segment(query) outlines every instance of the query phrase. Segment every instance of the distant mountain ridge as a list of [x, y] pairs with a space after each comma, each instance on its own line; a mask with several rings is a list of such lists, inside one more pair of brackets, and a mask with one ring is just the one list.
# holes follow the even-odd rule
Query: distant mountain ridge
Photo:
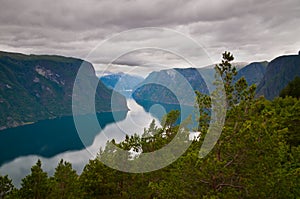
[[121, 73], [114, 73], [105, 75], [100, 77], [100, 80], [109, 88], [114, 89], [122, 94], [127, 97], [131, 97], [132, 91], [136, 86], [144, 80], [144, 78], [135, 75], [131, 75], [120, 72]]
[[249, 86], [254, 84], [258, 85], [263, 78], [266, 71], [266, 70], [268, 63], [269, 62], [265, 61], [263, 62], [254, 62], [247, 65], [239, 70], [235, 78], [235, 82], [236, 81], [243, 77], [245, 78]]
[[[0, 52], [0, 129], [18, 126], [30, 122], [61, 116], [72, 115], [72, 91], [75, 78], [79, 67], [83, 64], [86, 69], [86, 77], [87, 83], [83, 85], [84, 89], [82, 89], [83, 96], [89, 91], [89, 81], [98, 81], [92, 64], [81, 59], [71, 58], [61, 56], [43, 55], [27, 55], [16, 53]], [[95, 98], [96, 112], [106, 112], [111, 110], [111, 98], [112, 90], [108, 89], [100, 80], [99, 82]], [[119, 94], [116, 94], [116, 101], [119, 105], [119, 110], [128, 110], [125, 98]]]
[[[138, 87], [133, 94], [133, 98], [137, 101], [145, 101], [161, 103], [170, 104], [179, 104], [177, 97], [183, 98], [184, 104], [192, 106], [195, 102], [194, 96], [188, 95], [186, 97], [185, 89], [190, 89], [183, 85], [182, 78], [180, 81], [178, 76], [182, 76], [190, 85], [192, 89], [207, 94], [209, 93], [205, 80], [207, 80], [212, 83], [213, 81], [215, 72], [214, 67], [216, 65], [211, 65], [206, 67], [200, 68], [177, 68], [158, 71], [155, 71], [149, 74], [146, 78]], [[232, 65], [240, 69], [248, 63], [244, 62], [237, 62]], [[176, 90], [179, 96], [177, 96], [171, 91]], [[172, 90], [166, 88], [167, 84]], [[156, 82], [159, 84], [153, 84], [153, 82]], [[205, 79], [201, 76], [204, 75]], [[152, 82], [150, 85], [149, 82]]]
[[281, 90], [286, 87], [288, 83], [292, 81], [296, 76], [300, 76], [300, 55], [286, 55], [275, 58], [268, 65], [264, 76], [257, 88], [257, 96], [261, 96], [262, 95], [267, 99], [271, 100], [278, 96]]
[[[142, 82], [142, 86], [136, 90], [133, 94], [133, 98], [138, 101], [149, 101], [162, 103], [175, 104], [179, 103], [174, 94], [169, 90], [161, 86], [152, 84], [148, 84], [148, 82], [158, 82], [159, 79], [163, 79], [165, 85], [174, 85], [174, 89], [181, 89], [184, 96], [184, 90], [180, 87], [180, 83], [177, 79], [177, 77], [171, 74], [173, 69], [183, 75], [189, 83], [193, 89], [201, 92], [202, 93], [208, 94], [208, 89], [206, 83], [201, 75], [204, 75], [206, 80], [213, 82], [214, 80], [214, 73], [215, 75], [214, 65], [205, 67], [201, 68], [190, 68], [172, 69], [159, 71], [155, 71], [149, 74], [147, 78]], [[238, 69], [238, 73], [234, 81], [236, 81], [244, 76], [249, 85], [256, 84], [257, 86], [262, 79], [265, 73], [268, 62], [264, 62], [256, 62], [248, 64], [244, 62], [232, 63]], [[190, 105], [194, 104], [194, 99], [192, 98], [186, 103]]]
[[[138, 87], [131, 96], [137, 101], [149, 101], [170, 104], [179, 104], [178, 98], [181, 98], [185, 105], [194, 105], [194, 100], [192, 95], [187, 94], [187, 90], [198, 90], [203, 93], [208, 93], [208, 89], [206, 85], [204, 80], [196, 68], [177, 68], [171, 69], [151, 72], [148, 76]], [[189, 83], [189, 87], [185, 85]]]
[[[234, 80], [235, 82], [242, 77], [245, 77], [248, 85], [257, 84], [256, 97], [263, 95], [267, 99], [271, 100], [279, 95], [280, 91], [291, 81], [297, 76], [300, 76], [300, 55], [285, 55], [276, 58], [269, 63], [267, 61], [251, 63], [243, 67], [239, 64], [232, 64], [238, 68], [238, 72]], [[203, 73], [206, 79], [213, 81], [214, 77], [214, 72], [213, 65], [202, 68], [196, 69], [189, 68], [164, 70], [152, 72], [141, 84], [142, 86], [136, 89], [136, 90], [133, 94], [133, 98], [138, 101], [142, 100], [163, 103], [174, 104], [178, 104], [176, 97], [171, 91], [158, 85], [152, 84], [147, 84], [147, 82], [154, 82], [159, 80], [157, 79], [164, 79], [165, 86], [166, 85], [173, 83], [175, 89], [180, 89], [180, 82], [176, 80], [175, 76], [170, 75], [172, 70], [176, 70], [185, 77], [194, 90], [197, 90], [203, 93], [208, 93], [207, 87], [202, 76], [195, 70], [200, 70], [202, 75]], [[191, 99], [187, 104], [191, 104]], [[182, 90], [183, 94], [184, 90]]]

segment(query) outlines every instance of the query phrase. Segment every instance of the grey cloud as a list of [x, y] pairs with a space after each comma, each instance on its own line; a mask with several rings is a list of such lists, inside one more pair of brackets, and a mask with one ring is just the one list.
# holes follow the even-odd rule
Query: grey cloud
[[[0, 10], [0, 50], [10, 50], [28, 53], [49, 54], [58, 54], [89, 59], [96, 64], [105, 63], [113, 59], [122, 52], [134, 45], [141, 47], [149, 47], [161, 44], [167, 48], [176, 49], [180, 52], [188, 53], [193, 60], [199, 58], [199, 53], [194, 50], [182, 39], [163, 32], [155, 37], [147, 31], [139, 31], [132, 37], [122, 37], [109, 43], [101, 53], [90, 57], [88, 56], [92, 49], [103, 41], [120, 32], [130, 29], [150, 26], [165, 27], [180, 31], [193, 38], [203, 46], [213, 62], [219, 61], [221, 53], [225, 50], [231, 50], [239, 61], [248, 61], [269, 60], [283, 53], [297, 53], [300, 43], [299, 39], [300, 26], [300, 4], [298, 0], [287, 0], [283, 1], [273, 0], [246, 0], [242, 1], [234, 0], [223, 1], [219, 0], [202, 1], [196, 0], [179, 0], [175, 1], [167, 0], [154, 0], [150, 1], [134, 0], [121, 1], [115, 0], [52, 0], [29, 0], [25, 1], [11, 0], [2, 0]], [[117, 66], [135, 67], [135, 65], [145, 65], [152, 63], [167, 65], [184, 65], [179, 58], [172, 57], [170, 52], [160, 53], [156, 50], [147, 52], [141, 51], [122, 56], [113, 63]], [[206, 56], [203, 52], [200, 56]]]
[[144, 1], [140, 0], [134, 1], [124, 1], [112, 0], [108, 1], [80, 0], [74, 0], [71, 2], [67, 0], [56, 1], [40, 0], [39, 1], [33, 0], [22, 1], [12, 0], [4, 0], [1, 7], [3, 8], [0, 14], [1, 23], [6, 24], [22, 25], [26, 26], [45, 27], [79, 30], [99, 28], [105, 26], [108, 28], [119, 27], [119, 29], [124, 29], [148, 26], [165, 26], [185, 24], [201, 21], [221, 21], [240, 16], [251, 11], [255, 4], [261, 4], [260, 1], [253, 1], [249, 0], [243, 1], [236, 1], [232, 0], [224, 2], [220, 0], [210, 0], [209, 3], [205, 1], [185, 1], [181, 0], [177, 1], [168, 1], [160, 0]]

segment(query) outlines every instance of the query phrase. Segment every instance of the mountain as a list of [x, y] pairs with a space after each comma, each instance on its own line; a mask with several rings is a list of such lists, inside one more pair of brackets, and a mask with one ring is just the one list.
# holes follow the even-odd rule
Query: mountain
[[[234, 68], [235, 66], [237, 70], [239, 70], [243, 68], [250, 63], [246, 62], [234, 62], [232, 63], [231, 63]], [[213, 64], [206, 66], [200, 68], [203, 69], [214, 69], [216, 65], [217, 64]]]
[[239, 70], [235, 78], [235, 81], [239, 80], [241, 77], [245, 77], [246, 80], [249, 86], [250, 85], [254, 84], [258, 85], [263, 78], [264, 75], [268, 64], [267, 60], [263, 62], [254, 62], [247, 65]]
[[282, 90], [281, 91], [279, 96], [285, 98], [283, 97], [289, 96], [300, 99], [300, 77], [298, 76], [296, 76], [295, 79], [288, 83], [288, 85]]
[[137, 88], [132, 95], [136, 101], [149, 101], [161, 103], [172, 104], [179, 104], [179, 100], [182, 99], [181, 104], [192, 105], [194, 104], [194, 98], [191, 92], [186, 92], [189, 91], [198, 90], [203, 93], [208, 93], [208, 89], [206, 85], [204, 80], [196, 68], [188, 68], [184, 69], [174, 68], [176, 69], [171, 69], [152, 72], [148, 76]]
[[127, 97], [131, 97], [132, 91], [136, 86], [144, 80], [145, 79], [139, 76], [126, 74], [124, 73], [113, 73], [111, 74], [102, 76], [100, 79], [108, 88], [114, 89], [120, 93]]
[[[194, 90], [197, 90], [203, 93], [208, 94], [207, 86], [202, 76], [209, 82], [214, 82], [214, 73], [215, 75], [214, 65], [209, 66], [197, 69], [195, 68], [173, 69], [159, 71], [150, 73], [150, 75], [140, 84], [138, 89], [133, 93], [133, 98], [137, 101], [149, 101], [161, 103], [174, 104], [179, 104], [178, 100], [176, 99], [176, 95], [169, 90], [158, 84], [159, 83], [163, 85], [170, 85], [170, 87], [182, 95], [185, 100], [186, 104], [191, 105], [194, 103], [194, 97], [190, 96], [184, 96], [186, 88], [183, 87], [178, 76], [182, 75], [184, 77]], [[247, 81], [249, 85], [255, 84], [259, 84], [264, 75], [268, 62], [255, 62], [247, 65], [247, 63], [243, 62], [232, 63], [237, 68], [238, 72], [235, 81], [239, 79], [244, 76]]]
[[276, 58], [269, 63], [266, 69], [265, 75], [260, 83], [257, 88], [257, 96], [261, 96], [262, 95], [267, 99], [271, 100], [277, 96], [279, 96], [280, 91], [288, 85], [288, 83], [292, 81], [296, 76], [300, 76], [300, 55], [284, 55], [286, 56], [281, 56]]
[[[16, 53], [0, 52], [0, 129], [13, 127], [40, 120], [63, 116], [72, 115], [72, 94], [75, 78], [80, 66], [84, 67], [84, 75], [85, 81], [82, 81], [82, 96], [85, 96], [90, 90], [90, 81], [98, 81], [92, 64], [80, 59], [59, 56], [41, 55], [27, 55]], [[95, 106], [97, 112], [106, 112], [111, 111], [111, 100], [112, 90], [107, 88], [101, 81], [99, 81], [95, 97]], [[117, 103], [116, 107], [121, 110], [127, 110], [126, 99], [119, 94], [116, 94], [115, 102]]]

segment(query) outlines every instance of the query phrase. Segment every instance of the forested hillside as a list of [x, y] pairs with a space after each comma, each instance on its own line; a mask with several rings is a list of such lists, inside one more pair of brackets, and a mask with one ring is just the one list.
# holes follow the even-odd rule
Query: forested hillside
[[[5, 128], [14, 127], [31, 122], [62, 116], [72, 115], [72, 98], [73, 86], [78, 70], [81, 66], [86, 68], [85, 78], [86, 82], [82, 85], [82, 93], [83, 97], [90, 89], [89, 81], [98, 81], [92, 64], [80, 59], [59, 56], [41, 55], [27, 55], [15, 53], [0, 52], [0, 130]], [[111, 100], [112, 90], [107, 88], [100, 80], [99, 82], [95, 98], [97, 112], [111, 111]], [[117, 93], [115, 99], [121, 110], [128, 110], [125, 98]]]

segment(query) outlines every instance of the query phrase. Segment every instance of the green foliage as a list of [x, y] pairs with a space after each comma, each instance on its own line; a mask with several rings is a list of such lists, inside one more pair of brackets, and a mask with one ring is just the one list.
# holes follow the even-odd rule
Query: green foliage
[[8, 178], [7, 174], [6, 176], [0, 176], [0, 198], [4, 198], [8, 195], [13, 191], [14, 187], [12, 183], [12, 180]]
[[49, 177], [48, 179], [47, 173], [43, 171], [41, 167], [42, 165], [41, 161], [39, 159], [36, 164], [31, 168], [31, 174], [22, 179], [21, 186], [22, 186], [19, 192], [19, 194], [20, 198], [29, 199], [33, 198], [38, 199], [47, 198], [50, 192]]
[[285, 139], [290, 146], [296, 146], [296, 147], [300, 145], [300, 101], [294, 98], [290, 97], [287, 96], [287, 97], [283, 99], [281, 98], [275, 98], [273, 103], [273, 107], [275, 112], [278, 116], [276, 121], [278, 125], [279, 125], [287, 129], [286, 133], [285, 134]]
[[300, 77], [298, 76], [296, 76], [295, 79], [288, 83], [288, 85], [281, 91], [279, 96], [281, 97], [292, 96], [290, 97], [300, 98]]
[[[255, 85], [248, 87], [245, 79], [241, 78], [233, 84], [232, 79], [236, 74], [235, 68], [231, 68], [230, 62], [234, 57], [226, 51], [223, 55], [222, 63], [216, 66], [216, 71], [219, 72], [222, 78], [227, 98], [228, 111], [225, 125], [221, 136], [210, 154], [203, 159], [197, 161], [200, 171], [198, 171], [201, 183], [200, 185], [208, 195], [207, 197], [214, 195], [219, 198], [254, 197], [268, 197], [272, 195], [275, 198], [282, 197], [286, 194], [295, 196], [285, 188], [285, 193], [275, 193], [276, 181], [286, 182], [286, 177], [282, 173], [288, 172], [285, 169], [290, 167], [286, 166], [289, 144], [298, 146], [299, 139], [297, 139], [299, 135], [297, 125], [300, 117], [297, 110], [298, 105], [296, 101], [291, 102], [290, 99], [282, 100], [275, 100], [272, 104], [262, 99], [254, 100]], [[199, 127], [202, 136], [199, 145], [201, 145], [206, 134], [208, 122], [208, 114], [203, 111], [211, 106], [207, 95], [197, 93], [196, 103], [199, 107], [200, 112]], [[216, 80], [215, 85], [220, 86], [220, 82]], [[293, 183], [294, 188], [299, 186], [299, 184]], [[296, 124], [296, 129], [290, 124]], [[211, 95], [214, 97], [216, 92]]]
[[198, 160], [199, 170], [199, 180], [203, 182], [202, 187], [207, 193], [227, 198], [246, 197], [254, 198], [261, 197], [268, 197], [272, 192], [275, 187], [273, 183], [279, 178], [276, 175], [281, 164], [286, 159], [283, 154], [287, 154], [287, 147], [283, 140], [283, 133], [284, 129], [278, 129], [277, 125], [274, 121], [271, 110], [265, 109], [263, 113], [256, 111], [256, 107], [266, 103], [263, 101], [257, 101], [252, 105], [247, 107], [247, 113], [245, 113], [246, 105], [241, 105], [230, 110], [231, 115], [237, 115], [237, 117], [233, 117], [228, 118], [219, 141], [209, 155], [203, 159]]
[[71, 163], [65, 162], [61, 160], [55, 170], [54, 176], [50, 178], [51, 188], [51, 192], [49, 197], [54, 198], [75, 198], [79, 196], [80, 195], [79, 188], [79, 178], [75, 170], [72, 169], [72, 167]]
[[233, 95], [234, 87], [232, 83], [234, 78], [237, 74], [237, 70], [235, 66], [234, 68], [231, 63], [234, 59], [233, 55], [229, 52], [226, 51], [222, 54], [223, 58], [221, 63], [216, 65], [215, 68], [216, 72], [220, 75], [223, 81], [225, 91], [227, 100], [227, 106], [231, 107], [233, 104]]
[[100, 163], [99, 159], [94, 159], [96, 160], [90, 160], [89, 164], [87, 164], [82, 173], [79, 180], [80, 184], [80, 187], [82, 191], [83, 198], [110, 198], [116, 196], [114, 195], [119, 195], [118, 187], [118, 183], [116, 181], [116, 171], [106, 166], [101, 162]]
[[211, 107], [211, 98], [207, 95], [203, 94], [198, 91], [195, 91], [196, 97], [196, 105], [199, 111], [198, 126], [198, 131], [205, 132], [208, 130], [209, 123], [210, 119], [210, 111], [209, 111]]
[[162, 123], [163, 129], [174, 127], [174, 126], [179, 118], [180, 114], [180, 111], [178, 110], [171, 110], [168, 114], [164, 116], [161, 123]]

